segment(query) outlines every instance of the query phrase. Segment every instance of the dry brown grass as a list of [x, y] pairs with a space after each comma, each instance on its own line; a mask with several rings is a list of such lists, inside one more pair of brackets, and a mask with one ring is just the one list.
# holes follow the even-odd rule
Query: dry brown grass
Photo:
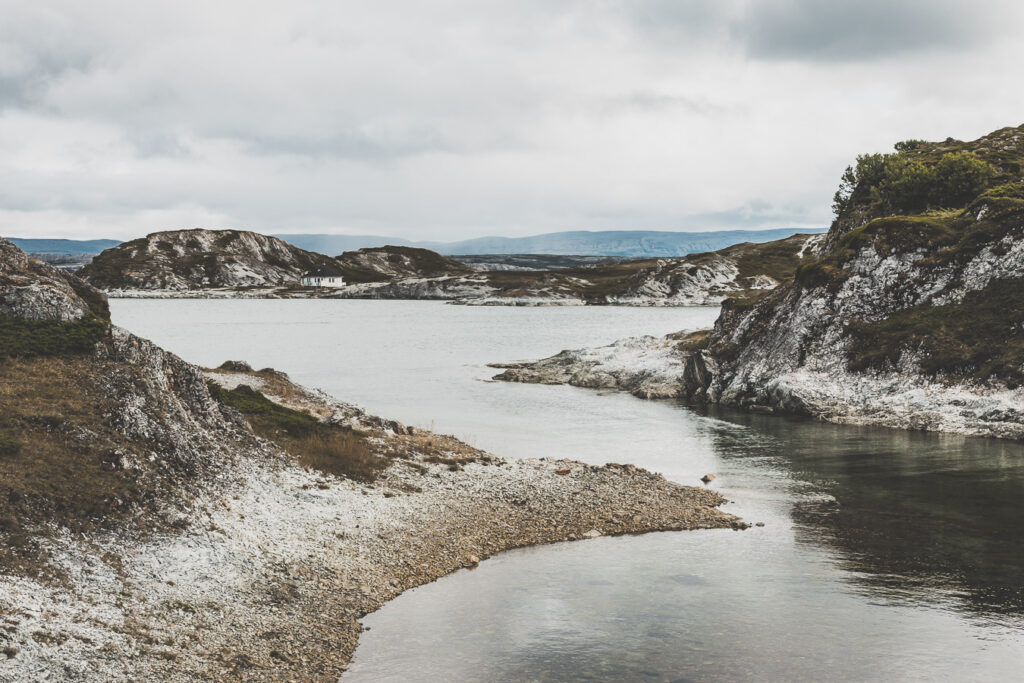
[[691, 353], [706, 349], [710, 341], [710, 337], [712, 330], [699, 330], [691, 332], [680, 332], [667, 335], [667, 338], [678, 342], [676, 346], [680, 351]]
[[326, 473], [366, 482], [374, 481], [387, 465], [387, 461], [374, 453], [367, 443], [364, 437], [351, 430], [332, 425], [321, 424], [307, 434], [299, 437], [292, 437], [285, 433], [278, 432], [267, 436], [296, 458], [304, 466]]
[[446, 464], [451, 469], [457, 469], [466, 464], [474, 462], [490, 463], [494, 458], [485, 452], [475, 448], [451, 436], [420, 430], [411, 435], [398, 435], [391, 440], [391, 444], [387, 457], [410, 460], [419, 459], [429, 463]]
[[124, 524], [128, 511], [153, 500], [155, 483], [139, 479], [120, 469], [115, 451], [128, 447], [117, 433], [107, 425], [104, 416], [112, 407], [90, 378], [102, 371], [95, 360], [84, 356], [67, 356], [0, 360], [0, 430], [20, 445], [0, 458], [0, 567], [19, 566], [27, 570], [37, 569], [44, 558], [34, 535], [43, 523], [55, 523], [74, 531]]
[[373, 481], [388, 464], [386, 459], [375, 454], [362, 434], [344, 426], [322, 422], [308, 412], [293, 409], [270, 400], [262, 393], [243, 384], [232, 390], [226, 389], [210, 381], [211, 395], [221, 402], [234, 408], [240, 412], [259, 436], [274, 442], [291, 455], [303, 466], [316, 469], [326, 473], [364, 481]]

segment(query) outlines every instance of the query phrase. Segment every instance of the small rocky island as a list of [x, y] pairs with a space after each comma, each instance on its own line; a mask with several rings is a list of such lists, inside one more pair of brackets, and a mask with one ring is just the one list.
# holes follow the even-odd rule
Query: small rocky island
[[863, 155], [847, 171], [835, 199], [836, 219], [820, 245], [799, 266], [791, 280], [772, 290], [726, 300], [713, 330], [623, 340], [604, 348], [567, 351], [539, 362], [500, 364], [500, 380], [625, 389], [645, 398], [673, 397], [696, 403], [719, 404], [759, 411], [804, 414], [831, 421], [1024, 440], [1024, 127], [1002, 129], [975, 141], [903, 142], [890, 154]]
[[355, 649], [361, 617], [402, 592], [512, 547], [668, 529], [744, 528], [738, 519], [717, 509], [724, 500], [713, 491], [679, 485], [631, 465], [591, 466], [572, 461], [544, 459], [504, 460], [446, 436], [402, 425], [292, 383], [284, 373], [231, 361], [216, 369], [198, 368], [111, 324], [105, 295], [74, 276], [29, 258], [7, 241], [0, 244], [0, 680], [337, 680]]
[[[667, 306], [717, 305], [727, 297], [767, 291], [792, 278], [798, 266], [815, 251], [825, 236], [800, 234], [771, 242], [738, 244], [717, 251], [674, 258], [646, 259], [579, 265], [549, 270], [481, 270], [424, 248], [388, 246], [345, 252], [333, 258], [300, 249], [277, 238], [237, 230], [184, 230], [155, 233], [104, 251], [77, 274], [112, 297], [151, 298], [307, 298], [430, 299], [468, 305], [612, 305]], [[307, 275], [318, 272], [334, 272], [330, 286], [318, 287]]]

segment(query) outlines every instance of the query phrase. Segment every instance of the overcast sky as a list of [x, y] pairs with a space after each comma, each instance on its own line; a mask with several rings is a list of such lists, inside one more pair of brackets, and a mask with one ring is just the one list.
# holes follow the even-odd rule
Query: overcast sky
[[329, 232], [446, 240], [493, 234], [514, 236], [573, 229], [691, 230], [828, 225], [832, 194], [844, 167], [860, 152], [886, 150], [901, 138], [972, 139], [999, 127], [1024, 123], [1024, 9], [1018, 0], [514, 0], [450, 0], [145, 2], [0, 0], [0, 235], [129, 238], [157, 230], [191, 227], [244, 228], [265, 232]]

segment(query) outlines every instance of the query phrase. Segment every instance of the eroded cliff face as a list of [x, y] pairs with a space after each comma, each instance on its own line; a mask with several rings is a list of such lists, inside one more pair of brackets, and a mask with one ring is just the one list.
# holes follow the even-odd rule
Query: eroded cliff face
[[76, 274], [94, 286], [107, 291], [138, 290], [186, 291], [199, 289], [295, 286], [304, 272], [323, 266], [336, 267], [332, 258], [297, 248], [277, 238], [246, 231], [197, 229], [155, 233], [104, 251]]
[[108, 319], [104, 295], [61, 270], [32, 259], [7, 240], [0, 239], [0, 315], [34, 321], [52, 320], [66, 323], [77, 321], [91, 314]]

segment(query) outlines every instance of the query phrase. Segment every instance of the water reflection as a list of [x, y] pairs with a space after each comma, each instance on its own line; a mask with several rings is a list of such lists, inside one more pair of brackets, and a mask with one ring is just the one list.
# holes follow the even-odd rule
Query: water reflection
[[366, 620], [374, 629], [364, 636], [349, 680], [412, 680], [419, 673], [441, 680], [557, 681], [562, 680], [1007, 680], [1019, 677], [1024, 661], [1020, 579], [1024, 573], [1018, 506], [1024, 474], [1024, 446], [1012, 443], [827, 424], [809, 420], [677, 407], [676, 419], [686, 425], [688, 441], [675, 457], [704, 464], [711, 453], [721, 490], [734, 501], [729, 510], [767, 526], [740, 533], [716, 531], [609, 539], [517, 551], [491, 559], [474, 572], [462, 572], [406, 594]]
[[701, 411], [706, 415], [749, 427], [751, 431], [720, 430], [712, 438], [712, 447], [726, 459], [771, 459], [791, 471], [792, 479], [807, 482], [818, 495], [794, 497], [792, 515], [797, 543], [830, 546], [850, 581], [871, 594], [893, 601], [928, 601], [958, 606], [998, 623], [998, 616], [1024, 614], [1024, 446], [1012, 442], [874, 428], [831, 425], [813, 421], [714, 409]]

